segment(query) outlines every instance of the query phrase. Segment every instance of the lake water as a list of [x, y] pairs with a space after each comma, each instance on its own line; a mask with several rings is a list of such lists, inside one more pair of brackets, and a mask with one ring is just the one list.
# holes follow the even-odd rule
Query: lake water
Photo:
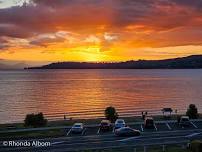
[[202, 70], [197, 69], [195, 70], [133, 70], [121, 69], [111, 70], [106, 69], [104, 70], [30, 70], [8, 71], [0, 71], [0, 123], [11, 122], [16, 122], [23, 121], [26, 114], [30, 113], [43, 112], [48, 119], [63, 119], [64, 113], [66, 113], [68, 117], [79, 118], [89, 118], [102, 117], [104, 116], [103, 111], [108, 106], [114, 106], [117, 110], [120, 116], [126, 116], [139, 115], [141, 111], [146, 110], [153, 114], [158, 114], [163, 107], [170, 107], [177, 110], [181, 113], [186, 111], [186, 109], [190, 103], [194, 103], [198, 108], [199, 112], [202, 112]]

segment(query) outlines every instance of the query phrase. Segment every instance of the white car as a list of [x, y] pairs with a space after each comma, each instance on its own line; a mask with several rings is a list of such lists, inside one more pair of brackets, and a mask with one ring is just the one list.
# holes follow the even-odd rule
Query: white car
[[190, 125], [190, 121], [188, 116], [181, 116], [179, 124], [181, 126], [189, 126]]
[[72, 133], [82, 133], [84, 129], [84, 127], [83, 123], [75, 123], [72, 127], [71, 129]]
[[126, 126], [126, 124], [124, 120], [122, 119], [117, 119], [115, 123], [115, 129], [121, 128]]

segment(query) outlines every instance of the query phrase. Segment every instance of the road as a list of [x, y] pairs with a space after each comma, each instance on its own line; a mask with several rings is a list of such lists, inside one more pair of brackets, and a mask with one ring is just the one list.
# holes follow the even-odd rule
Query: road
[[[6, 152], [10, 152], [21, 151], [19, 152], [46, 151], [61, 152], [81, 150], [90, 149], [96, 149], [124, 147], [132, 147], [148, 145], [169, 144], [174, 143], [172, 144], [181, 143], [188, 143], [192, 139], [202, 139], [202, 122], [193, 122], [192, 126], [185, 128], [180, 128], [173, 122], [156, 123], [156, 128], [152, 130], [147, 130], [143, 129], [140, 137], [116, 137], [113, 132], [103, 133], [98, 132], [98, 127], [87, 128], [85, 134], [81, 135], [75, 135], [70, 133], [65, 137], [34, 140], [17, 140], [13, 142], [18, 143], [32, 143], [37, 140], [40, 143], [50, 143], [50, 145], [46, 146], [37, 147], [36, 145], [30, 145], [26, 147], [22, 146], [13, 146], [12, 143], [9, 147], [7, 140], [7, 146], [3, 145], [4, 141], [0, 141], [0, 151]], [[134, 128], [141, 128], [142, 124], [129, 125]]]

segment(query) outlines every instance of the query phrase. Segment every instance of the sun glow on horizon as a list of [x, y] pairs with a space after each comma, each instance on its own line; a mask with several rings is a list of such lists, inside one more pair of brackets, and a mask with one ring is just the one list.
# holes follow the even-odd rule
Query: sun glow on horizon
[[179, 57], [197, 54], [202, 54], [202, 14], [198, 10], [199, 2], [193, 2], [190, 4], [187, 2], [180, 2], [176, 0], [170, 1], [152, 0], [148, 2], [144, 1], [136, 1], [130, 0], [126, 2], [118, 0], [116, 1], [106, 0], [93, 2], [86, 0], [80, 1], [46, 0], [42, 1], [38, 0], [34, 0], [22, 1], [15, 5], [12, 0], [0, 2], [0, 59], [26, 61], [88, 61], [92, 62], [113, 61], [121, 61], [143, 59], [153, 59], [153, 60]]

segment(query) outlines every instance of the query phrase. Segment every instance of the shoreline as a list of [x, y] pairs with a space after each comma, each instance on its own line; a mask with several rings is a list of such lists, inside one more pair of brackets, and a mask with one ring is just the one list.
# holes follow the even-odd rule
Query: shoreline
[[[101, 120], [105, 119], [105, 117], [98, 117], [100, 118], [84, 119], [64, 119], [52, 120], [48, 120], [47, 126], [45, 127], [51, 127], [55, 126], [68, 125], [66, 126], [72, 125], [77, 122], [81, 122], [87, 125], [96, 124], [94, 123], [98, 124], [102, 121]], [[7, 129], [4, 127], [8, 127], [9, 130], [11, 126], [16, 127], [16, 129], [29, 128], [34, 128], [32, 127], [26, 127], [24, 126], [24, 122], [15, 122], [13, 123], [4, 123], [0, 124], [0, 130], [5, 129]], [[160, 115], [147, 115], [154, 118], [154, 121], [169, 120], [177, 120], [177, 117], [179, 116], [186, 115], [184, 114], [171, 114], [170, 118], [167, 118], [167, 119], [162, 115], [158, 114]], [[130, 123], [131, 122], [139, 122], [143, 121], [141, 116], [127, 116], [120, 117], [122, 116], [118, 117], [121, 118], [125, 120], [125, 121]], [[202, 113], [199, 113], [199, 118], [197, 119], [202, 119]]]
[[[94, 126], [98, 127], [102, 119], [101, 118], [99, 119], [81, 119], [67, 120], [49, 121], [45, 127], [39, 127], [35, 128], [31, 127], [24, 127], [23, 123], [18, 123], [12, 124], [14, 123], [6, 124], [0, 124], [0, 140], [11, 139], [38, 139], [43, 138], [58, 137], [62, 137], [66, 136], [66, 130], [71, 127], [74, 123], [79, 122], [81, 122], [85, 124], [83, 125], [90, 126]], [[125, 120], [126, 124], [137, 123], [142, 123], [144, 122], [142, 118], [143, 117], [139, 117], [135, 116], [137, 117], [119, 117], [122, 118]], [[158, 115], [154, 116], [153, 115], [154, 121], [165, 121], [167, 120], [174, 121], [172, 120], [176, 121], [178, 116], [182, 116], [183, 115], [175, 114], [174, 116], [174, 114], [168, 119], [164, 119], [166, 118], [162, 115]], [[202, 113], [200, 113], [198, 119], [202, 119]]]

